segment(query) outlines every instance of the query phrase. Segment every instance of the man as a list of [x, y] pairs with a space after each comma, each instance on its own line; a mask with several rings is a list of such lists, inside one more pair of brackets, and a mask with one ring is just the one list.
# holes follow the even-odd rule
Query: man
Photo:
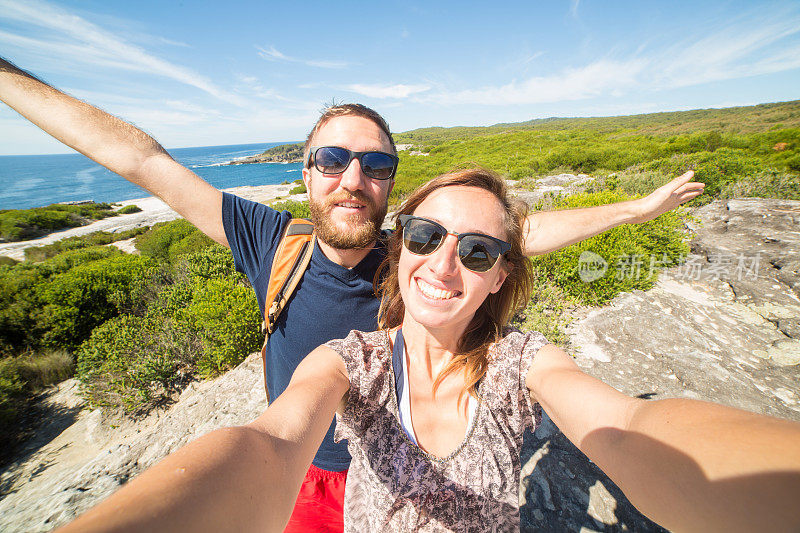
[[[359, 104], [327, 108], [306, 139], [304, 177], [318, 240], [309, 266], [269, 340], [266, 361], [267, 387], [273, 400], [283, 392], [299, 362], [317, 346], [333, 338], [344, 338], [350, 330], [375, 330], [378, 305], [372, 290], [373, 276], [385, 253], [377, 238], [394, 182], [396, 151], [387, 123], [375, 112]], [[245, 273], [253, 285], [262, 313], [271, 262], [289, 215], [220, 191], [172, 159], [154, 139], [128, 123], [64, 94], [0, 59], [0, 99], [51, 135], [119, 175], [153, 193], [214, 240], [231, 248], [237, 269]], [[579, 210], [534, 213], [529, 218], [524, 250], [530, 255], [550, 252], [624, 223], [645, 222], [699, 195], [704, 185], [690, 182], [691, 171], [639, 200]], [[332, 423], [303, 484], [287, 531], [340, 531], [342, 527], [342, 505], [349, 458], [345, 443], [334, 443]]]

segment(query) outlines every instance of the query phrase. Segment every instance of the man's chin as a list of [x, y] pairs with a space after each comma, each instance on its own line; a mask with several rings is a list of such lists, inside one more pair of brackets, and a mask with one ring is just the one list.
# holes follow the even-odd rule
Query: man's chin
[[326, 219], [319, 222], [315, 221], [318, 238], [327, 244], [335, 248], [342, 249], [358, 249], [371, 247], [378, 236], [378, 232], [373, 224], [368, 220], [361, 219], [357, 220], [336, 220]]

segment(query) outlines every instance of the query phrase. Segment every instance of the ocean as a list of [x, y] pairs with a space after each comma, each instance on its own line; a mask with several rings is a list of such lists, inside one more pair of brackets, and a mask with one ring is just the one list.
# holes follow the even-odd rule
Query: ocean
[[[67, 154], [23, 156], [0, 156], [0, 209], [19, 209], [43, 206], [58, 202], [93, 200], [99, 202], [111, 202], [151, 196], [149, 192], [134, 185], [80, 154]], [[287, 143], [260, 143], [252, 144], [215, 146], [167, 149], [173, 158], [196, 173], [214, 186], [221, 189], [238, 186], [276, 184], [301, 178], [302, 163], [272, 163], [237, 165], [221, 165], [229, 161], [261, 153], [268, 148]]]

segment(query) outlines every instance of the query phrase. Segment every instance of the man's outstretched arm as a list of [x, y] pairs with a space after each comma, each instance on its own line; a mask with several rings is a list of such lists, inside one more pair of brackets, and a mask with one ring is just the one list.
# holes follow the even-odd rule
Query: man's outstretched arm
[[530, 215], [524, 241], [524, 249], [527, 255], [540, 255], [560, 249], [626, 223], [642, 223], [653, 219], [702, 194], [704, 183], [691, 182], [694, 172], [689, 171], [654, 191], [644, 198], [589, 208], [555, 211], [542, 211]]
[[214, 240], [227, 246], [221, 215], [222, 193], [195, 174], [175, 161], [153, 138], [137, 128], [99, 109], [72, 97], [44, 83], [0, 57], [0, 99], [27, 119], [58, 140], [133, 183], [144, 188], [160, 198], [181, 215]]

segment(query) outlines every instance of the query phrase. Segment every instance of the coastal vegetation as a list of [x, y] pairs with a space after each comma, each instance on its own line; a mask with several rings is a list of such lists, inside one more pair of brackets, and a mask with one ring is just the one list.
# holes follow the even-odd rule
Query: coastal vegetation
[[0, 267], [0, 442], [0, 448], [6, 449], [20, 436], [19, 419], [29, 401], [44, 387], [77, 373], [91, 404], [137, 413], [164, 401], [192, 376], [211, 376], [232, 367], [260, 346], [259, 313], [254, 295], [245, 278], [234, 270], [231, 254], [182, 219], [154, 226], [136, 237], [140, 255], [126, 254], [113, 247], [96, 245], [108, 239], [107, 235], [92, 235], [31, 254], [32, 259]]
[[276, 146], [268, 149], [258, 156], [262, 162], [270, 161], [277, 162], [301, 162], [303, 157], [303, 143], [297, 143], [295, 144], [288, 144]]
[[[18, 435], [19, 415], [39, 390], [68, 376], [78, 375], [90, 404], [137, 414], [169, 400], [190, 378], [212, 376], [232, 367], [261, 345], [260, 318], [256, 300], [246, 279], [235, 271], [230, 254], [184, 220], [180, 220], [117, 234], [100, 232], [26, 250], [26, 261], [0, 260], [0, 431], [3, 448]], [[693, 203], [738, 196], [753, 196], [800, 199], [800, 101], [760, 106], [606, 118], [548, 119], [478, 128], [429, 128], [396, 134], [396, 142], [413, 145], [403, 152], [391, 202], [396, 204], [412, 190], [434, 176], [470, 162], [492, 169], [524, 188], [536, 188], [538, 177], [561, 172], [589, 174], [582, 191], [571, 196], [548, 195], [536, 209], [566, 209], [603, 204], [642, 196], [691, 167], [706, 185], [706, 194]], [[680, 263], [688, 251], [685, 210], [680, 209], [641, 225], [620, 227], [560, 251], [531, 259], [536, 275], [533, 300], [514, 321], [520, 327], [542, 331], [550, 340], [563, 345], [571, 308], [603, 304], [621, 292], [652, 287], [659, 269]], [[62, 223], [78, 225], [84, 220], [116, 214], [108, 204], [0, 211], [0, 230], [30, 236]], [[603, 276], [589, 280], [581, 276], [581, 261], [587, 255], [603, 263]], [[310, 216], [307, 202], [279, 201], [271, 206], [305, 219]], [[133, 237], [140, 255], [129, 255], [105, 244]], [[291, 146], [274, 152], [292, 154]]]
[[20, 241], [37, 238], [57, 230], [84, 225], [93, 220], [97, 220], [111, 216], [142, 211], [137, 206], [133, 205], [126, 206], [117, 211], [108, 203], [87, 202], [79, 204], [54, 204], [44, 207], [25, 209], [12, 209], [0, 210], [0, 242]]

